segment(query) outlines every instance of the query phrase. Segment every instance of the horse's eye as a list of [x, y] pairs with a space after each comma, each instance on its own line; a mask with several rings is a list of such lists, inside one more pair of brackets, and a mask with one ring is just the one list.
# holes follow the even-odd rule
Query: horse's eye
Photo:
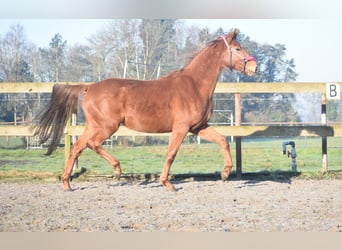
[[240, 51], [242, 49], [240, 48], [236, 48], [236, 51]]

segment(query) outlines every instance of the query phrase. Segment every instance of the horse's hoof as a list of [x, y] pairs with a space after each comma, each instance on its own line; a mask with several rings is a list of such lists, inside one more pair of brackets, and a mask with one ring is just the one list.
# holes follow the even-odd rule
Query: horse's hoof
[[229, 174], [228, 174], [224, 172], [221, 173], [221, 178], [224, 183], [228, 178]]
[[172, 185], [168, 187], [166, 187], [166, 191], [171, 192], [177, 192], [176, 188]]
[[114, 175], [113, 179], [116, 180], [120, 180], [121, 176], [121, 174], [116, 174], [118, 173], [114, 174]]
[[73, 190], [73, 189], [69, 187], [70, 188], [65, 188], [63, 189], [65, 193], [66, 192], [72, 192]]

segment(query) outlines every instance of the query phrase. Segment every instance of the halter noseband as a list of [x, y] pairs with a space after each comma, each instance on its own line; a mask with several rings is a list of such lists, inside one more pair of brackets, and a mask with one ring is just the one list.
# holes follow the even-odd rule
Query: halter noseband
[[244, 57], [231, 48], [227, 41], [226, 40], [225, 36], [221, 36], [230, 53], [229, 58], [229, 69], [232, 70], [232, 55], [234, 54], [243, 60], [243, 67], [241, 71], [241, 73], [244, 73], [247, 62], [252, 61], [256, 61], [256, 59], [252, 56], [248, 55], [247, 57]]

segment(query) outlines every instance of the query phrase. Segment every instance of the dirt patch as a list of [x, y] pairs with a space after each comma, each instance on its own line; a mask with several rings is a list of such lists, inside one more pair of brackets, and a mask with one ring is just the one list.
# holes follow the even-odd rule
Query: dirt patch
[[174, 181], [177, 192], [166, 192], [162, 186], [156, 181], [122, 181], [118, 182], [104, 179], [100, 181], [82, 182], [73, 182], [74, 192], [64, 192], [60, 183], [0, 183], [0, 231], [27, 232], [89, 231], [140, 232], [166, 231], [171, 232], [199, 231], [204, 232], [270, 232], [291, 231], [295, 232], [342, 231], [342, 180], [298, 180], [276, 181], [245, 180], [224, 182], [214, 180], [192, 181]]

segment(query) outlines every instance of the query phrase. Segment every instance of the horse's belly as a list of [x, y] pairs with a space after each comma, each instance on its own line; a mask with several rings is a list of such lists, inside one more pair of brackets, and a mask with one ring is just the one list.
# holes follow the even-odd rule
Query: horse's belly
[[135, 130], [140, 132], [153, 133], [164, 133], [171, 132], [172, 128], [172, 123], [168, 117], [160, 118], [162, 117], [154, 117], [147, 116], [143, 117], [129, 118], [125, 119], [124, 124], [127, 128]]

